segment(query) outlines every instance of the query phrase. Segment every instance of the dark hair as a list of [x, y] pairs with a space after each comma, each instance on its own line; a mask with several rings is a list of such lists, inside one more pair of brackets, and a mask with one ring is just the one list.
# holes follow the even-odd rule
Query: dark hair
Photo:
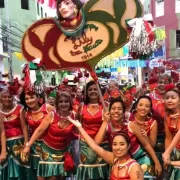
[[120, 97], [115, 98], [111, 97], [109, 107], [109, 112], [111, 109], [113, 104], [118, 102], [121, 103], [123, 109], [123, 113], [125, 113], [126, 109], [125, 105], [123, 101]]
[[41, 105], [45, 103], [45, 96], [42, 94], [38, 94], [34, 92], [29, 93], [25, 93], [24, 90], [20, 95], [20, 105], [21, 103], [24, 107], [26, 111], [28, 108], [29, 108], [27, 104], [26, 105], [25, 96], [26, 94], [31, 95], [35, 95], [39, 98], [42, 98], [43, 100], [43, 102], [42, 103], [38, 102], [39, 106], [43, 106]]
[[151, 97], [144, 95], [145, 96], [140, 96], [133, 105], [130, 112], [132, 112], [136, 109], [138, 104], [141, 99], [145, 99], [149, 100], [150, 104], [150, 109], [152, 114], [153, 112], [153, 108], [152, 101]]
[[[58, 7], [61, 2], [65, 0], [57, 0], [57, 4], [56, 8], [57, 12], [57, 16], [60, 21], [64, 20], [64, 19], [61, 15], [59, 11], [59, 8]], [[81, 1], [79, 0], [71, 0], [76, 6], [79, 11], [81, 9], [83, 5]]]
[[178, 95], [180, 99], [180, 91], [177, 89], [172, 89], [170, 90], [169, 90], [165, 93], [169, 93], [167, 92], [172, 91], [178, 94]]
[[56, 103], [56, 109], [58, 112], [58, 108], [59, 100], [62, 96], [67, 98], [68, 99], [70, 103], [70, 107], [69, 110], [72, 111], [73, 109], [73, 102], [71, 96], [68, 92], [61, 92], [61, 93], [57, 95], [55, 105]]
[[[86, 105], [89, 104], [90, 100], [88, 96], [88, 90], [90, 86], [95, 85], [96, 85], [95, 81], [91, 80], [93, 81], [89, 81], [86, 85], [85, 90], [84, 102]], [[100, 86], [99, 85], [99, 87], [100, 87]]]

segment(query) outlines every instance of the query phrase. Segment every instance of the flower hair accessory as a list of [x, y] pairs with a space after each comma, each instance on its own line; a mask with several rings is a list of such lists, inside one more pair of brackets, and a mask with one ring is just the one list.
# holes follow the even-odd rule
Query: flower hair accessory
[[169, 84], [165, 86], [165, 91], [167, 92], [172, 90], [175, 89], [175, 85], [173, 84]]

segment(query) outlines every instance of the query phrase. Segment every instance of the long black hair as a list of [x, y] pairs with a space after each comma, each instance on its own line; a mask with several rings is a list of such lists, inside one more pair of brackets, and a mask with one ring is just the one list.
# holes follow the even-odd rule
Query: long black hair
[[123, 109], [123, 113], [125, 113], [126, 109], [125, 104], [121, 98], [119, 97], [115, 98], [111, 97], [109, 107], [109, 112], [111, 109], [113, 104], [118, 102], [121, 103]]
[[136, 110], [138, 104], [141, 99], [145, 99], [149, 100], [150, 104], [150, 110], [152, 114], [153, 112], [153, 108], [152, 101], [151, 97], [150, 97], [146, 95], [142, 96], [141, 95], [133, 105], [130, 112], [134, 112], [132, 111]]

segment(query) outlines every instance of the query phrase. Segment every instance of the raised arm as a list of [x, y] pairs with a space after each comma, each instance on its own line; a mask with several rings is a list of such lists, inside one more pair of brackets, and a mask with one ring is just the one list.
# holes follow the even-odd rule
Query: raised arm
[[28, 141], [28, 127], [27, 122], [25, 116], [25, 112], [23, 109], [20, 114], [20, 119], [21, 127], [23, 132], [24, 140], [24, 146]]
[[158, 159], [154, 151], [154, 150], [150, 144], [146, 136], [142, 136], [140, 127], [136, 124], [134, 122], [130, 122], [130, 127], [133, 132], [146, 151], [147, 151], [153, 160], [155, 164], [155, 170], [158, 177], [162, 172], [162, 168]]
[[94, 139], [97, 144], [101, 144], [103, 141], [106, 134], [107, 126], [110, 119], [110, 115], [109, 112], [105, 112], [104, 114], [103, 112], [103, 122], [98, 132], [95, 137], [95, 139]]
[[112, 165], [113, 163], [114, 157], [113, 153], [105, 150], [95, 143], [95, 142], [86, 132], [82, 127], [81, 123], [77, 120], [72, 120], [74, 119], [69, 118], [69, 121], [75, 125], [79, 130], [79, 131], [83, 137], [86, 142], [92, 149], [93, 150], [101, 157], [107, 162], [107, 163]]

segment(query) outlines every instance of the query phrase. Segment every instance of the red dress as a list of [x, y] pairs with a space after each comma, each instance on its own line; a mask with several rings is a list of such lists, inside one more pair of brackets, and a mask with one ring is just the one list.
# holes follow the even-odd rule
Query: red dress
[[22, 112], [23, 108], [21, 105], [16, 105], [11, 112], [7, 113], [1, 111], [2, 117], [3, 117], [5, 132], [7, 140], [12, 138], [19, 137], [17, 138], [23, 137], [23, 133], [21, 128], [20, 117], [20, 113]]
[[[79, 138], [77, 137], [79, 136], [75, 133], [74, 132], [74, 125], [71, 123], [67, 126], [65, 128], [61, 128], [59, 125], [59, 121], [63, 121], [62, 120], [57, 113], [54, 113], [54, 118], [53, 122], [52, 122], [44, 136], [43, 141], [45, 144], [54, 149], [59, 150], [63, 150], [69, 146], [71, 142], [71, 140]], [[74, 119], [75, 119], [75, 114], [73, 113], [71, 113], [71, 118]]]
[[103, 109], [102, 105], [99, 104], [98, 106], [99, 108], [97, 112], [93, 115], [88, 109], [88, 105], [84, 105], [81, 112], [82, 116], [81, 122], [82, 120], [82, 126], [86, 132], [87, 132], [90, 137], [94, 139], [100, 128], [102, 123], [102, 115]]
[[[133, 159], [126, 163], [122, 165], [119, 164], [119, 166], [118, 164], [118, 159], [116, 159], [112, 168], [110, 179], [111, 180], [130, 180], [129, 171], [130, 173], [130, 168], [135, 164], [136, 164], [138, 163], [134, 160]], [[125, 174], [124, 172], [125, 175], [124, 176], [116, 177], [113, 172], [113, 168], [114, 166], [118, 166], [118, 170], [119, 169], [124, 168], [125, 168]]]
[[130, 116], [129, 120], [134, 122], [141, 126], [143, 126], [143, 128], [146, 132], [148, 137], [150, 134], [150, 132], [153, 126], [156, 121], [157, 120], [155, 120], [152, 118], [148, 119], [144, 122], [141, 124], [139, 124], [138, 120], [137, 122], [133, 113], [131, 113]]
[[[30, 138], [34, 132], [38, 127], [41, 123], [44, 118], [48, 113], [47, 106], [47, 104], [43, 104], [39, 110], [37, 111], [31, 111], [33, 112], [27, 111], [25, 115], [29, 126], [30, 132]], [[39, 112], [43, 113], [42, 117], [38, 119], [35, 119], [37, 120], [32, 119], [32, 114], [38, 114]], [[38, 138], [38, 140], [42, 139], [42, 136]]]
[[[178, 131], [180, 127], [180, 117], [177, 118], [179, 118], [177, 124], [177, 126], [176, 127], [172, 127], [171, 123], [171, 119], [169, 116], [167, 119], [167, 125], [170, 131], [173, 135], [173, 138], [175, 136]], [[176, 146], [176, 147], [180, 152], [180, 141]]]
[[158, 126], [158, 134], [164, 134], [164, 126], [165, 110], [165, 105], [163, 99], [156, 97], [158, 96], [154, 93], [155, 94], [150, 94], [151, 100], [152, 98], [153, 110], [153, 119], [156, 119]]

